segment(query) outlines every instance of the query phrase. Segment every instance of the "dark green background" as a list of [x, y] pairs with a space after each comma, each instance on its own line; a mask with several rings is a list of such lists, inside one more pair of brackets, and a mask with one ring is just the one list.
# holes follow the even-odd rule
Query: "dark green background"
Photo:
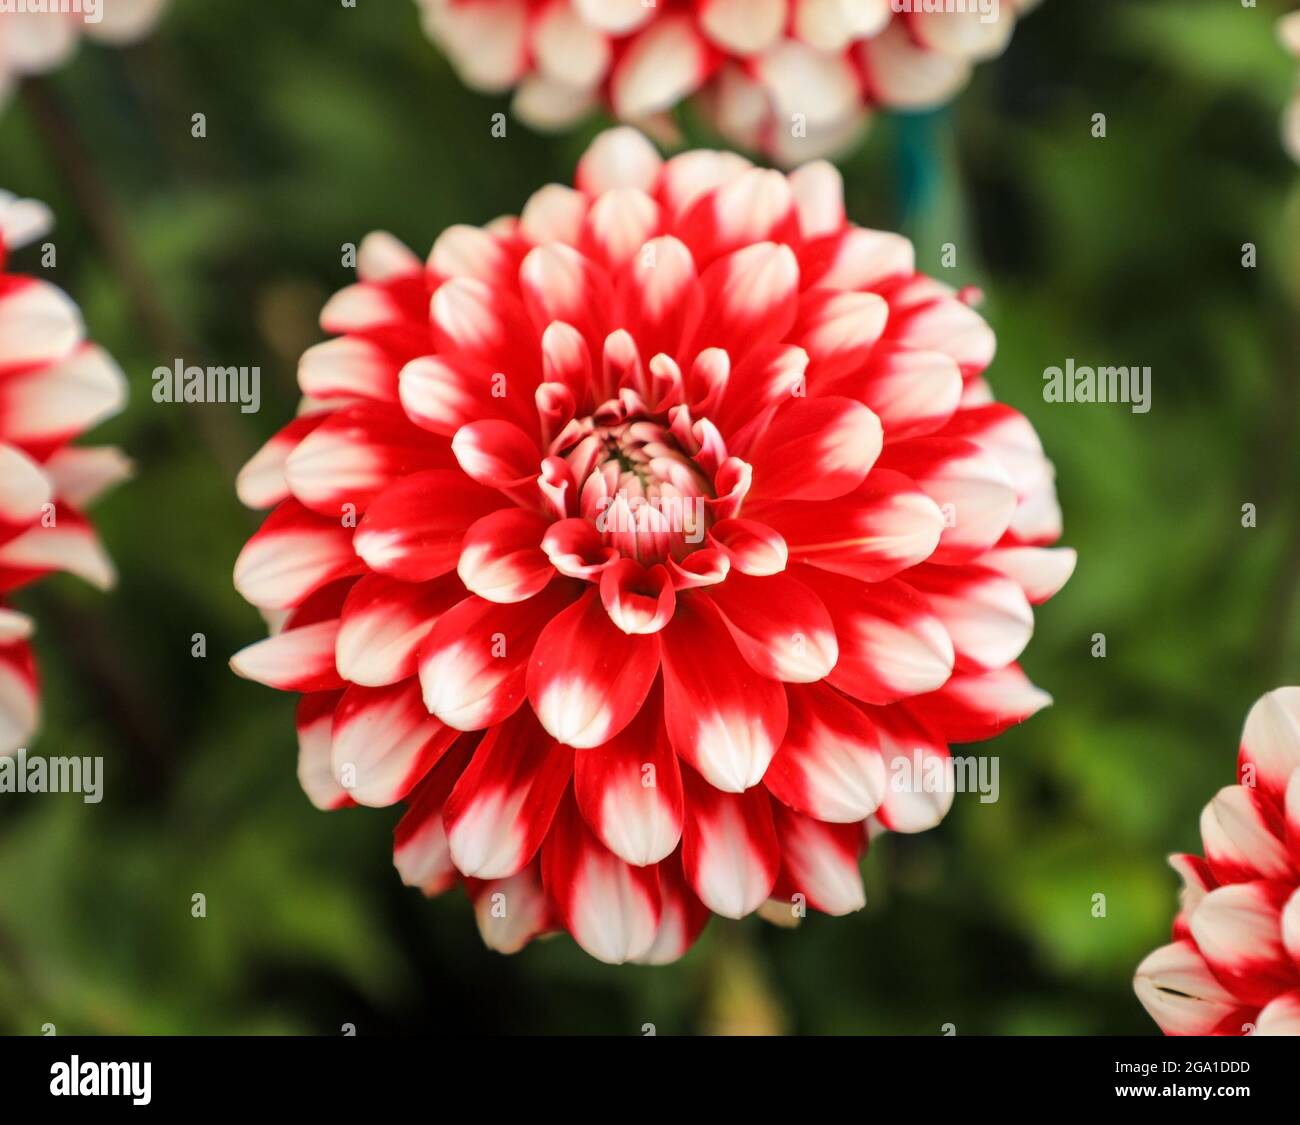
[[[1047, 0], [950, 112], [878, 121], [865, 147], [844, 163], [852, 218], [915, 237], [923, 265], [951, 282], [981, 284], [1001, 348], [989, 377], [999, 396], [1032, 418], [1057, 466], [1068, 541], [1081, 555], [1075, 580], [1043, 610], [1024, 665], [1058, 704], [1000, 740], [1002, 801], [986, 807], [967, 797], [937, 831], [879, 841], [867, 861], [868, 909], [848, 919], [810, 918], [797, 932], [715, 920], [689, 957], [669, 969], [604, 967], [565, 939], [539, 943], [510, 960], [483, 949], [461, 893], [431, 903], [401, 886], [389, 859], [396, 810], [317, 813], [297, 789], [291, 699], [232, 677], [225, 659], [263, 631], [230, 584], [232, 561], [256, 522], [233, 498], [235, 468], [294, 411], [296, 356], [321, 337], [314, 320], [326, 296], [347, 282], [339, 246], [382, 226], [424, 252], [444, 226], [515, 212], [542, 182], [568, 179], [588, 136], [488, 135], [499, 102], [465, 92], [421, 33], [408, 0], [361, 0], [354, 11], [328, 0], [177, 0], [157, 35], [129, 52], [84, 48], [73, 65], [24, 92], [0, 115], [0, 185], [47, 200], [57, 214], [58, 280], [131, 377], [134, 404], [96, 437], [121, 443], [138, 460], [138, 477], [96, 510], [123, 581], [108, 598], [61, 578], [20, 597], [38, 617], [48, 716], [34, 751], [106, 757], [106, 799], [89, 807], [74, 796], [10, 797], [0, 807], [0, 1031], [106, 1033], [415, 1031], [665, 1033], [711, 1030], [897, 1033], [1121, 1033], [1153, 1031], [1129, 987], [1136, 961], [1167, 937], [1177, 886], [1164, 854], [1198, 847], [1198, 810], [1232, 775], [1241, 722], [1258, 694], [1299, 677], [1300, 499], [1295, 488], [1300, 407], [1300, 178], [1280, 150], [1278, 118], [1296, 73], [1272, 35], [1281, 2], [1244, 10], [1236, 0]], [[153, 404], [149, 373], [179, 356], [192, 363], [263, 367], [263, 412]], [[1153, 368], [1153, 409], [1043, 403], [1041, 372], [1066, 360]], [[959, 245], [958, 268], [938, 269], [943, 242]], [[1241, 268], [1242, 243], [1258, 244], [1259, 268]], [[207, 114], [208, 139], [190, 138], [192, 113]], [[208, 659], [190, 657], [192, 634], [207, 634]], [[1090, 136], [1092, 114], [1107, 114], [1108, 138]], [[190, 917], [193, 893], [207, 895], [207, 919]], [[1258, 528], [1240, 526], [1245, 502], [1258, 505]], [[1090, 656], [1092, 634], [1107, 635], [1106, 659]], [[1095, 893], [1107, 895], [1106, 918], [1091, 915]]]

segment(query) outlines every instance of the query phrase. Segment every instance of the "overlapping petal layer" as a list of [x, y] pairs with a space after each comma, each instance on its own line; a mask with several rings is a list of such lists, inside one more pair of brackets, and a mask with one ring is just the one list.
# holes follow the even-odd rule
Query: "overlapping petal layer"
[[1245, 723], [1238, 760], [1239, 784], [1223, 788], [1204, 809], [1200, 822], [1204, 856], [1174, 855], [1170, 861], [1184, 881], [1180, 907], [1173, 928], [1173, 943], [1155, 951], [1137, 968], [1136, 995], [1168, 1035], [1300, 1035], [1300, 687], [1284, 687], [1267, 694], [1254, 705]]
[[975, 63], [999, 55], [1010, 41], [1016, 21], [1038, 0], [1003, 0], [999, 3], [873, 0], [527, 0], [418, 0], [428, 35], [443, 48], [466, 84], [484, 91], [514, 90], [514, 112], [538, 128], [557, 128], [572, 123], [600, 104], [624, 122], [654, 123], [682, 100], [697, 94], [702, 108], [729, 140], [793, 164], [845, 148], [861, 128], [872, 105], [917, 110], [945, 102], [966, 83]]
[[66, 570], [104, 589], [114, 581], [113, 567], [81, 509], [130, 473], [130, 465], [117, 449], [77, 447], [69, 443], [122, 408], [126, 397], [126, 379], [108, 355], [86, 339], [79, 310], [63, 292], [47, 282], [7, 271], [8, 254], [46, 233], [52, 218], [44, 206], [0, 191], [0, 755], [24, 747], [39, 723], [38, 679], [28, 642], [34, 627], [31, 619], [4, 605], [10, 594], [48, 573]]
[[244, 500], [274, 510], [235, 564], [236, 586], [285, 625], [234, 658], [241, 675], [304, 695], [299, 724], [303, 786], [320, 808], [408, 801], [395, 853], [403, 879], [432, 893], [464, 881], [488, 943], [511, 950], [557, 926], [604, 960], [670, 961], [690, 946], [710, 912], [740, 918], [774, 897], [838, 915], [863, 904], [857, 866], [871, 824], [911, 833], [938, 823], [953, 796], [899, 786], [898, 761], [946, 759], [951, 742], [991, 737], [1047, 702], [1016, 667], [1038, 605], [1069, 578], [1074, 553], [1050, 546], [1059, 530], [1050, 465], [1024, 417], [992, 401], [981, 375], [995, 351], [991, 329], [955, 292], [916, 273], [907, 240], [847, 223], [835, 169], [814, 163], [787, 177], [726, 154], [697, 150], [664, 162], [641, 134], [625, 127], [600, 135], [580, 162], [574, 187], [543, 187], [514, 218], [443, 232], [425, 263], [388, 235], [371, 235], [359, 249], [359, 281], [328, 302], [321, 322], [336, 337], [304, 354], [299, 375], [310, 406], [259, 452], [238, 481]]

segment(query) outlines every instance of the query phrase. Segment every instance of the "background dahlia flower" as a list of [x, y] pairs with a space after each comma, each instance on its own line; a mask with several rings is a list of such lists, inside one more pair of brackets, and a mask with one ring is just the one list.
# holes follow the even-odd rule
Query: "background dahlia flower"
[[49, 72], [70, 59], [83, 35], [101, 42], [119, 45], [135, 41], [149, 32], [161, 14], [167, 0], [99, 0], [100, 17], [97, 22], [88, 22], [84, 13], [27, 11], [0, 13], [0, 97], [4, 97], [22, 76]]
[[772, 898], [839, 915], [864, 905], [858, 865], [870, 825], [915, 832], [941, 820], [953, 795], [890, 783], [898, 762], [946, 762], [949, 742], [989, 738], [1047, 703], [1014, 662], [1032, 634], [1032, 605], [1054, 594], [1073, 569], [1073, 551], [1047, 549], [1061, 531], [1051, 468], [1027, 419], [992, 400], [981, 374], [995, 351], [989, 326], [950, 289], [916, 272], [908, 240], [847, 223], [838, 172], [819, 162], [786, 177], [725, 152], [693, 151], [664, 162], [643, 135], [625, 126], [600, 135], [579, 163], [575, 187], [544, 186], [515, 217], [444, 231], [425, 263], [386, 233], [370, 235], [359, 250], [359, 281], [327, 302], [321, 324], [337, 337], [306, 352], [298, 373], [307, 408], [254, 457], [237, 482], [245, 503], [275, 509], [236, 561], [235, 585], [250, 602], [285, 619], [282, 630], [233, 658], [239, 675], [299, 693], [300, 780], [317, 806], [409, 804], [396, 833], [395, 863], [405, 881], [433, 895], [463, 880], [490, 946], [513, 951], [538, 932], [561, 927], [600, 960], [668, 962], [689, 948], [710, 912], [739, 919]]
[[[1300, 163], [1300, 91], [1296, 91], [1285, 113], [1283, 124], [1284, 142], [1287, 150], [1296, 161]], [[1282, 18], [1278, 25], [1279, 35], [1283, 45], [1300, 61], [1300, 9]]]
[[974, 63], [1000, 54], [1008, 44], [1017, 18], [1038, 0], [1001, 0], [992, 18], [977, 11], [895, 13], [889, 0], [670, 0], [648, 5], [641, 0], [418, 0], [429, 37], [442, 46], [465, 83], [491, 93], [515, 89], [514, 110], [521, 119], [539, 128], [564, 128], [600, 104], [624, 121], [649, 122], [698, 92], [707, 116], [727, 139], [792, 163], [848, 147], [873, 103], [903, 109], [930, 108], [951, 98], [966, 82]]
[[1184, 881], [1180, 908], [1173, 927], [1174, 942], [1151, 953], [1138, 968], [1134, 986], [1141, 1002], [1167, 1035], [1300, 1035], [1300, 687], [1284, 687], [1258, 700], [1247, 717], [1239, 752], [1238, 773], [1241, 783], [1221, 789], [1200, 817], [1204, 856], [1176, 855], [1169, 860]]
[[114, 582], [114, 570], [81, 508], [129, 473], [129, 465], [118, 450], [82, 448], [68, 444], [91, 427], [121, 410], [126, 400], [126, 383], [120, 371], [105, 351], [84, 340], [84, 326], [77, 308], [61, 290], [46, 282], [7, 271], [7, 253], [45, 234], [51, 221], [45, 206], [0, 191], [0, 755], [22, 748], [37, 726], [39, 706], [37, 678], [28, 640], [34, 628], [31, 619], [4, 604], [9, 594], [51, 571], [69, 571], [104, 589]]

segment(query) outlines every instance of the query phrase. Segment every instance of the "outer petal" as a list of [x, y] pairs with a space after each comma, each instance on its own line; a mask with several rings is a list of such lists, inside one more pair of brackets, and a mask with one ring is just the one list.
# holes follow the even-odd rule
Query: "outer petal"
[[669, 738], [676, 752], [700, 771], [710, 784], [726, 792], [739, 793], [759, 783], [786, 732], [787, 707], [784, 687], [752, 670], [737, 649], [717, 608], [703, 596], [680, 599], [674, 620], [662, 634], [666, 724]]
[[789, 724], [785, 738], [764, 777], [764, 785], [780, 802], [818, 820], [836, 823], [860, 822], [877, 811], [886, 793], [886, 770], [876, 730], [859, 707], [823, 683], [788, 687]]
[[866, 898], [858, 863], [865, 844], [865, 836], [858, 824], [830, 824], [805, 816], [778, 803], [773, 803], [773, 813], [782, 855], [782, 871], [773, 897], [790, 901], [794, 895], [801, 895], [811, 908], [837, 917], [865, 907]]
[[1244, 1022], [1248, 1014], [1217, 981], [1191, 941], [1180, 941], [1156, 950], [1139, 965], [1133, 984], [1139, 1001], [1167, 1035], [1204, 1035], [1212, 1033], [1238, 1013]]
[[413, 679], [382, 688], [349, 687], [335, 711], [331, 757], [333, 771], [340, 784], [358, 804], [384, 808], [405, 796], [461, 734], [428, 714], [423, 705], [418, 683]]
[[575, 755], [575, 794], [580, 811], [603, 844], [621, 860], [638, 867], [660, 862], [676, 849], [682, 831], [683, 797], [680, 770], [664, 729], [661, 697], [657, 693], [649, 698], [631, 724], [606, 744]]
[[659, 927], [661, 910], [658, 873], [655, 867], [637, 867], [626, 864], [598, 841], [582, 818], [572, 794], [568, 794], [555, 818], [555, 823], [543, 850], [543, 880], [559, 919], [581, 947], [598, 960], [617, 965], [643, 956], [652, 948]]
[[685, 875], [703, 903], [716, 914], [737, 919], [755, 911], [769, 897], [779, 872], [780, 854], [769, 798], [764, 790], [756, 788], [741, 794], [720, 792], [692, 770], [685, 770], [686, 814], [683, 836], [682, 858]]
[[555, 743], [541, 728], [528, 710], [524, 710], [488, 731], [448, 799], [443, 814], [451, 854], [458, 870], [464, 875], [482, 879], [500, 879], [515, 874], [533, 858], [546, 835], [572, 774], [573, 750]]

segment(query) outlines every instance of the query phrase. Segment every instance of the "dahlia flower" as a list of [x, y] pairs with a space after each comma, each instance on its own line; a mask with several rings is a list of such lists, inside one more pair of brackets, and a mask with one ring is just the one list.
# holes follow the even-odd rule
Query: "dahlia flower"
[[99, 7], [92, 11], [87, 0], [78, 11], [58, 9], [72, 6], [68, 0], [45, 0], [45, 10], [39, 10], [43, 0], [25, 0], [26, 10], [0, 13], [0, 98], [23, 76], [47, 72], [65, 63], [74, 52], [82, 35], [101, 42], [117, 45], [133, 42], [148, 33], [160, 15], [167, 0], [99, 0]]
[[1239, 784], [1223, 788], [1202, 812], [1200, 827], [1205, 856], [1175, 855], [1169, 860], [1184, 882], [1180, 908], [1173, 926], [1173, 942], [1151, 953], [1136, 970], [1135, 991], [1149, 1013], [1167, 1035], [1300, 1035], [1300, 687], [1284, 687], [1258, 700], [1247, 717], [1238, 757]]
[[975, 0], [960, 4], [962, 11], [924, 11], [934, 0], [915, 0], [916, 11], [895, 12], [892, 0], [667, 0], [652, 5], [638, 0], [420, 0], [425, 28], [469, 86], [492, 93], [515, 89], [514, 110], [521, 119], [540, 128], [564, 128], [601, 104], [622, 121], [650, 122], [697, 92], [707, 117], [731, 141], [793, 163], [847, 147], [862, 126], [870, 105], [907, 109], [929, 108], [946, 101], [966, 83], [974, 63], [1002, 53], [1018, 18], [1038, 0], [1003, 0], [983, 17]]
[[68, 571], [104, 589], [113, 583], [114, 570], [81, 508], [129, 472], [129, 465], [117, 450], [74, 447], [68, 443], [124, 406], [126, 391], [123, 375], [103, 350], [84, 340], [84, 327], [78, 310], [65, 294], [49, 283], [7, 271], [8, 252], [42, 236], [49, 226], [49, 212], [41, 205], [0, 191], [0, 755], [22, 748], [37, 726], [39, 706], [37, 678], [28, 640], [34, 628], [31, 619], [4, 604], [11, 593], [51, 571]]
[[725, 152], [693, 151], [664, 162], [643, 135], [626, 126], [601, 134], [579, 162], [575, 187], [544, 186], [515, 217], [444, 231], [425, 263], [388, 234], [371, 234], [359, 248], [359, 281], [327, 302], [321, 325], [337, 337], [306, 352], [298, 372], [306, 409], [255, 456], [237, 482], [245, 503], [275, 509], [236, 560], [235, 585], [249, 601], [285, 621], [282, 630], [233, 658], [238, 674], [299, 693], [300, 781], [317, 806], [408, 804], [396, 833], [395, 862], [404, 881], [433, 895], [463, 881], [489, 945], [512, 951], [543, 930], [563, 928], [600, 960], [668, 962], [688, 949], [710, 912], [738, 919], [775, 899], [838, 915], [864, 905], [858, 866], [870, 826], [913, 832], [938, 823], [953, 794], [890, 782], [891, 765], [947, 761], [949, 742], [989, 738], [1048, 702], [1013, 663], [1032, 633], [1032, 609], [1068, 578], [1074, 553], [1046, 548], [1061, 530], [1051, 468], [1027, 419], [992, 400], [981, 374], [994, 352], [993, 332], [953, 290], [916, 272], [909, 241], [847, 222], [838, 172], [819, 162], [786, 176]]
[[[1284, 116], [1283, 127], [1284, 142], [1287, 150], [1296, 161], [1300, 162], [1300, 91], [1296, 92], [1290, 103]], [[1280, 38], [1283, 45], [1300, 61], [1300, 9], [1282, 18], [1278, 26]]]

